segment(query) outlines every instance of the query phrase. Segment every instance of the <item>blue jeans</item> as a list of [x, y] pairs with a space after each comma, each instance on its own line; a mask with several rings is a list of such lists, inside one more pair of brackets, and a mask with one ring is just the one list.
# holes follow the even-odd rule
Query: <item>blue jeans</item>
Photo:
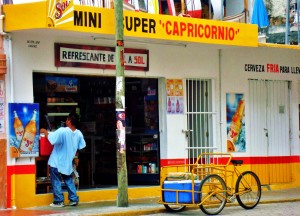
[[61, 180], [63, 179], [65, 183], [66, 188], [68, 192], [68, 198], [70, 201], [77, 202], [79, 201], [79, 198], [76, 193], [76, 188], [73, 180], [72, 175], [68, 175], [60, 174], [57, 169], [58, 168], [50, 167], [50, 177], [53, 190], [54, 199], [54, 203], [64, 202], [64, 197], [62, 189], [62, 184]]

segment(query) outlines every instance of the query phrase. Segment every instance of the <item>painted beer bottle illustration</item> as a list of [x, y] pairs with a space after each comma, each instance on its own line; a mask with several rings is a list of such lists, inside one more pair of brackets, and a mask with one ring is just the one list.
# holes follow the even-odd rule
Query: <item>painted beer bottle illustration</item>
[[178, 100], [177, 98], [176, 107], [176, 113], [179, 113], [180, 111], [180, 105]]
[[20, 148], [19, 148], [21, 152], [28, 151], [32, 151], [34, 145], [34, 141], [36, 136], [36, 119], [37, 111], [35, 110], [34, 109], [33, 114], [31, 120], [28, 122], [25, 128], [24, 134], [21, 141], [20, 146]]
[[170, 97], [168, 100], [167, 108], [167, 112], [170, 113], [171, 111], [171, 105], [172, 107]]
[[238, 104], [236, 111], [232, 117], [232, 119], [229, 130], [227, 138], [227, 150], [228, 152], [232, 152], [236, 151], [235, 146], [235, 144], [239, 136], [242, 126], [242, 122], [244, 114], [245, 107], [244, 100], [242, 97]]
[[13, 123], [14, 130], [16, 137], [16, 141], [17, 139], [18, 143], [20, 142], [23, 136], [24, 132], [24, 128], [22, 123], [18, 116], [16, 111], [14, 111], [14, 125]]

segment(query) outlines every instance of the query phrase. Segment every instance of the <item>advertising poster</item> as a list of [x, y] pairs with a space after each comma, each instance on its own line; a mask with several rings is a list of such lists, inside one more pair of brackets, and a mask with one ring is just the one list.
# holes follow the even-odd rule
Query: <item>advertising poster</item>
[[179, 79], [168, 79], [167, 82], [166, 86], [167, 92], [167, 113], [170, 114], [183, 114], [184, 109], [183, 90], [183, 80]]
[[54, 77], [50, 76], [45, 78], [46, 80], [46, 91], [49, 92], [74, 92], [74, 93], [78, 92], [78, 80], [77, 78], [59, 77]]
[[120, 110], [116, 112], [116, 122], [118, 142], [120, 145], [120, 151], [121, 153], [125, 151], [126, 149], [125, 138], [126, 140], [126, 133], [125, 126], [126, 128], [125, 116], [125, 112]]
[[9, 135], [10, 155], [12, 158], [27, 157], [39, 157], [39, 104], [35, 103], [9, 103], [9, 108], [8, 112], [9, 116]]
[[169, 78], [166, 82], [167, 96], [174, 96], [174, 80], [170, 79]]
[[230, 93], [226, 93], [226, 102], [227, 132], [227, 151], [230, 152], [244, 152], [246, 151], [245, 132], [245, 123], [244, 119], [245, 109], [245, 104], [243, 94]]
[[177, 80], [174, 80], [174, 90], [175, 96], [181, 96], [182, 98], [183, 94], [183, 80], [179, 79], [175, 79]]

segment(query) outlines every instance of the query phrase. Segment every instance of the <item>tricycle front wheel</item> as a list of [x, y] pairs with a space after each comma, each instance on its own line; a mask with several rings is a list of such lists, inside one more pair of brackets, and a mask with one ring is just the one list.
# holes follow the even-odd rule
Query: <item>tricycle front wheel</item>
[[164, 204], [164, 206], [168, 211], [175, 212], [179, 212], [186, 208], [186, 207], [185, 205], [177, 204]]
[[251, 209], [255, 207], [259, 203], [261, 196], [261, 185], [260, 181], [258, 177], [254, 172], [250, 171], [244, 171], [238, 178], [236, 184], [236, 196], [237, 200], [241, 207], [245, 208], [246, 209]]

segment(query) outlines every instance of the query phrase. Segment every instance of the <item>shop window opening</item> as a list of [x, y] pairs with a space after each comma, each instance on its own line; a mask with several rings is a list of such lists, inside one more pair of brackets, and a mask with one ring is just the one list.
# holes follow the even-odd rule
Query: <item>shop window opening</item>
[[[48, 128], [48, 130], [55, 130], [64, 125], [65, 119], [69, 112], [74, 111], [79, 114], [81, 124], [79, 128], [84, 135], [87, 146], [79, 153], [78, 162], [76, 169], [79, 175], [79, 181], [77, 185], [80, 190], [96, 188], [104, 188], [117, 186], [116, 152], [116, 136], [115, 131], [116, 127], [115, 98], [115, 77], [102, 77], [37, 73], [33, 73], [34, 102], [40, 104], [40, 128]], [[126, 133], [126, 154], [129, 185], [159, 185], [159, 143], [158, 94], [158, 79], [150, 78], [125, 78]], [[46, 193], [51, 191], [51, 187], [49, 179], [49, 169], [47, 165], [49, 155], [40, 155], [36, 160], [36, 193]], [[67, 85], [70, 81], [74, 84], [73, 88]]]

